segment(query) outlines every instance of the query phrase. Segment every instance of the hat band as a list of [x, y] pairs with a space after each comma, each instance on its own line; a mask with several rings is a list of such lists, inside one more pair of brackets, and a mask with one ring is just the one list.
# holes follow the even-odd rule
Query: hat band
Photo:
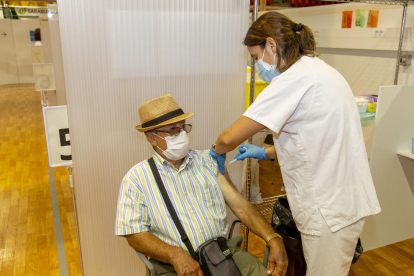
[[163, 122], [173, 118], [184, 114], [184, 112], [181, 108], [176, 110], [175, 110], [165, 114], [161, 116], [144, 123], [143, 125], [142, 123], [142, 128], [145, 128], [154, 126], [159, 124]]

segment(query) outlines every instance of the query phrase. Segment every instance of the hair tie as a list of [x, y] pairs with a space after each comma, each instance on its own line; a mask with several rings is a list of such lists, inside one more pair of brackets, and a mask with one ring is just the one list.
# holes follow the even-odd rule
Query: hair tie
[[295, 32], [300, 32], [304, 26], [302, 23], [299, 23], [295, 25]]

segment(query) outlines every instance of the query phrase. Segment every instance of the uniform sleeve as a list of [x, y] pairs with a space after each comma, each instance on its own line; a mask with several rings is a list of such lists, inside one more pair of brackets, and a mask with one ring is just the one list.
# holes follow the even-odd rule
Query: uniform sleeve
[[275, 79], [272, 83], [261, 92], [255, 101], [243, 115], [265, 126], [278, 134], [280, 131], [294, 113], [304, 95], [314, 84], [314, 80], [311, 74], [298, 74], [292, 73], [288, 70]]
[[122, 236], [144, 232], [150, 230], [150, 221], [147, 208], [144, 197], [137, 187], [138, 180], [131, 171], [124, 177], [121, 183], [118, 199], [115, 228], [115, 235]]

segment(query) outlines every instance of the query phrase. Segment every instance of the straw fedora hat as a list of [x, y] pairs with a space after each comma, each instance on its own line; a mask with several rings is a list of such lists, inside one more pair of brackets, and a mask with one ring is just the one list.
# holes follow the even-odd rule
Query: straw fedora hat
[[142, 124], [135, 127], [138, 131], [143, 132], [149, 131], [163, 126], [176, 123], [180, 121], [185, 120], [193, 116], [195, 113], [184, 113], [184, 112], [173, 98], [171, 94], [168, 94], [163, 96], [153, 99], [141, 105], [138, 110], [139, 115], [141, 123]]

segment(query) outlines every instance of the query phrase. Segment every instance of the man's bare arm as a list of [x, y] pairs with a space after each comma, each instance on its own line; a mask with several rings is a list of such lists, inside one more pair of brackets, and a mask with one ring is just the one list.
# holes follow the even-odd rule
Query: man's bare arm
[[201, 276], [203, 275], [200, 267], [198, 263], [189, 256], [182, 248], [169, 245], [165, 243], [155, 236], [148, 232], [144, 232], [136, 234], [128, 235], [127, 234], [126, 238], [130, 246], [136, 250], [150, 257], [162, 262], [172, 264], [178, 275], [182, 275]]
[[183, 251], [185, 253], [181, 248], [168, 245], [155, 236], [148, 232], [144, 232], [136, 234], [128, 235], [127, 234], [126, 238], [130, 246], [142, 253], [150, 257], [158, 260], [165, 263], [171, 263], [174, 256], [179, 254], [179, 251]]
[[[229, 179], [227, 169], [225, 175], [218, 173], [217, 179], [223, 194], [226, 203], [230, 208], [249, 229], [264, 240], [270, 235], [275, 233], [271, 226], [257, 209], [240, 194]], [[276, 275], [282, 276], [286, 275], [288, 263], [287, 256], [282, 239], [276, 238], [270, 240], [268, 244], [270, 248], [268, 274], [271, 274], [276, 268]]]
[[217, 178], [224, 197], [226, 203], [230, 208], [247, 227], [257, 235], [263, 239], [265, 239], [270, 235], [275, 233], [270, 225], [255, 207], [242, 196], [234, 186], [231, 182], [226, 171], [225, 177], [219, 173]]

